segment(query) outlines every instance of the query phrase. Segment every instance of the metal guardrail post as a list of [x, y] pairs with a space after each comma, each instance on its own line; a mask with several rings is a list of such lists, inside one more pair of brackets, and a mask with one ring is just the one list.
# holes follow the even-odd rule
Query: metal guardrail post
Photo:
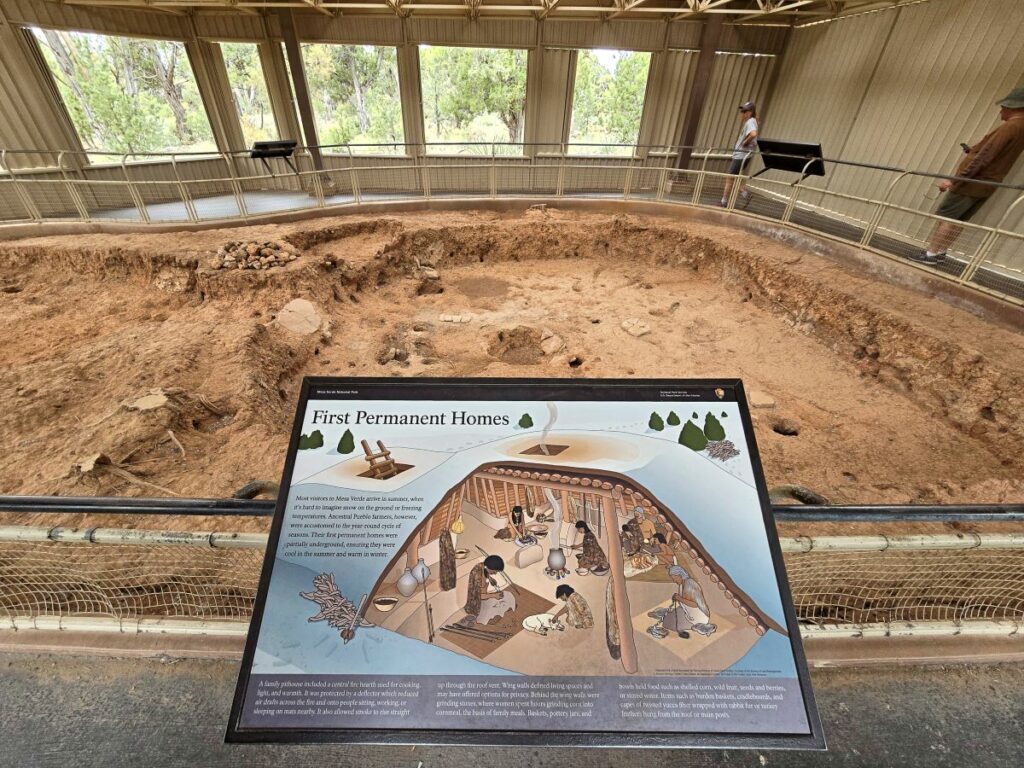
[[703, 154], [701, 166], [694, 188], [691, 204], [696, 205], [700, 205], [700, 196], [702, 192], [706, 173], [706, 165], [708, 157], [708, 150], [705, 150]]
[[130, 178], [126, 164], [127, 154], [122, 155], [121, 167], [130, 196], [133, 200], [142, 221], [147, 224], [151, 222], [146, 205], [137, 188]]
[[194, 204], [182, 179], [178, 169], [175, 155], [171, 154], [171, 160], [172, 168], [178, 188], [179, 194], [187, 215], [190, 221], [195, 222], [199, 220]]
[[886, 209], [888, 208], [889, 201], [893, 191], [899, 182], [911, 172], [904, 171], [894, 179], [888, 188], [885, 197], [879, 203], [868, 222], [861, 239], [859, 245], [865, 247], [869, 245], [871, 240], [876, 232]]
[[29, 215], [31, 219], [38, 221], [42, 220], [42, 216], [31, 197], [21, 186], [20, 182], [13, 171], [7, 163], [6, 159], [7, 149], [0, 150], [0, 167], [7, 171], [11, 181], [12, 187]]
[[562, 197], [564, 192], [565, 171], [566, 149], [564, 142], [561, 146], [561, 150], [559, 158], [559, 165], [556, 186], [556, 197]]
[[984, 262], [1001, 232], [1003, 226], [1010, 214], [1024, 199], [1024, 194], [1017, 197], [1007, 208], [1003, 215], [995, 226], [987, 235], [979, 247], [975, 255], [961, 274], [958, 282], [965, 283], [970, 281]]
[[358, 182], [358, 175], [350, 145], [346, 145], [346, 150], [349, 161], [349, 172], [350, 180], [354, 202], [358, 205], [361, 201], [361, 194]]
[[630, 196], [635, 159], [635, 155], [630, 158], [625, 175], [623, 189], [623, 199], [628, 200]]
[[668, 167], [667, 159], [660, 171], [658, 187], [656, 198], [659, 201], [663, 201], [665, 197], [668, 180], [669, 167]]
[[494, 143], [492, 141], [491, 148], [491, 161], [489, 175], [489, 180], [490, 196], [492, 199], [497, 197], [496, 165], [496, 160], [494, 147]]
[[792, 185], [793, 191], [787, 204], [786, 208], [780, 221], [787, 224], [791, 219], [800, 190], [800, 186], [806, 177], [805, 174], [807, 170], [817, 159], [813, 159], [806, 163], [801, 172], [801, 177]]
[[66, 170], [63, 165], [63, 159], [66, 151], [59, 152], [57, 160], [59, 169], [63, 178], [69, 194], [82, 220], [85, 221], [90, 221], [90, 215], [74, 184], [68, 177]]
[[232, 188], [239, 214], [245, 221], [248, 217], [248, 212], [245, 204], [243, 191], [240, 183], [237, 177], [238, 175], [232, 161], [227, 153], [221, 153], [231, 176], [229, 181]]

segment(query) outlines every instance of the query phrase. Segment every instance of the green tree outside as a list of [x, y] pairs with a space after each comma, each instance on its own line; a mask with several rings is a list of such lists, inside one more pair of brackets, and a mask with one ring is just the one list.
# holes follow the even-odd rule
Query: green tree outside
[[[634, 51], [582, 50], [577, 54], [576, 77], [574, 85], [572, 117], [569, 144], [634, 144], [638, 141], [640, 125], [650, 65], [650, 53]], [[574, 149], [581, 154], [605, 153], [610, 154], [630, 154], [630, 147], [593, 147], [581, 146]]]

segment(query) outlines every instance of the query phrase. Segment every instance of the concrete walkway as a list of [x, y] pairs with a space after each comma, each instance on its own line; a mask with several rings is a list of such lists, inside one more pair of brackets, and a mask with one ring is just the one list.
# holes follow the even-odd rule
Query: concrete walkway
[[100, 766], [108, 768], [123, 766], [358, 766], [362, 768], [464, 766], [474, 768], [600, 766], [659, 768], [663, 766], [929, 766], [984, 766], [992, 768], [1024, 765], [1024, 665], [868, 668], [814, 671], [813, 678], [830, 748], [828, 753], [669, 751], [603, 750], [355, 747], [338, 745], [280, 746], [224, 745], [223, 736], [238, 667], [234, 661], [129, 659], [0, 652], [0, 766]]

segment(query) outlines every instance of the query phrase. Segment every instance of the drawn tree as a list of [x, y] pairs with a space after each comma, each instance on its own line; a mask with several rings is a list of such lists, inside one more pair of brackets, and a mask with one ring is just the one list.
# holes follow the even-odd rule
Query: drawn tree
[[528, 413], [524, 413], [521, 417], [518, 422], [518, 426], [521, 428], [526, 429], [534, 426], [534, 422]]
[[679, 417], [674, 411], [670, 411], [670, 412], [667, 418], [667, 424], [670, 426], [678, 426], [682, 423]]
[[706, 416], [704, 427], [704, 433], [708, 441], [720, 441], [725, 439], [726, 435], [724, 428], [721, 423], [714, 415], [709, 412]]
[[337, 447], [337, 451], [342, 454], [348, 454], [353, 452], [355, 448], [354, 438], [350, 430], [346, 429], [340, 439]]
[[678, 442], [683, 445], [695, 451], [699, 451], [704, 450], [707, 446], [708, 440], [703, 431], [690, 420], [688, 420], [681, 431]]
[[648, 427], [653, 430], [658, 431], [662, 431], [665, 425], [663, 420], [657, 412], [652, 412], [649, 420]]

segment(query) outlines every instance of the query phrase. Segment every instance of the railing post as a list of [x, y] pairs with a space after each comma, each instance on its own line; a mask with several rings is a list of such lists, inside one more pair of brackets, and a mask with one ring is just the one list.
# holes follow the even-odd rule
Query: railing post
[[346, 144], [346, 149], [349, 159], [349, 167], [350, 179], [354, 201], [356, 204], [360, 204], [361, 200], [361, 193], [358, 181], [358, 176], [353, 157], [350, 145]]
[[697, 180], [694, 186], [694, 190], [691, 202], [694, 205], [700, 205], [700, 198], [705, 180], [707, 159], [708, 159], [708, 151], [706, 148], [703, 154], [700, 171], [699, 169]]
[[490, 195], [493, 200], [497, 197], [496, 163], [496, 158], [495, 153], [494, 144], [492, 141], [491, 148], [491, 160], [489, 177]]
[[63, 165], [63, 158], [66, 153], [64, 150], [58, 153], [58, 167], [64, 180], [70, 196], [82, 220], [85, 221], [90, 221], [90, 215], [80, 195], [72, 182], [68, 177], [67, 173]]
[[633, 152], [630, 158], [625, 175], [623, 189], [623, 199], [628, 200], [630, 195], [635, 157], [635, 152]]
[[786, 208], [780, 221], [786, 224], [790, 222], [800, 189], [800, 186], [807, 176], [805, 176], [807, 169], [818, 159], [813, 159], [808, 161], [802, 169], [800, 178], [792, 184], [793, 191], [787, 204]]
[[565, 172], [566, 150], [566, 146], [563, 142], [561, 146], [561, 150], [559, 158], [559, 166], [556, 187], [556, 197], [562, 198], [564, 191]]
[[221, 153], [231, 176], [230, 181], [236, 202], [236, 206], [243, 220], [248, 219], [248, 214], [241, 185], [237, 177], [238, 175], [232, 161], [227, 153]]
[[897, 184], [906, 176], [911, 173], [908, 171], [904, 171], [892, 182], [887, 190], [885, 197], [879, 203], [871, 218], [866, 226], [859, 245], [866, 248], [870, 243], [880, 223], [885, 210], [888, 206], [891, 195]]
[[25, 208], [30, 217], [34, 220], [38, 221], [42, 219], [41, 214], [31, 197], [21, 186], [19, 181], [13, 171], [7, 163], [6, 158], [7, 150], [0, 150], [0, 167], [6, 170], [11, 179], [12, 187]]
[[179, 194], [189, 220], [196, 223], [199, 219], [192, 200], [182, 180], [177, 166], [175, 154], [171, 153], [171, 157], [172, 169], [178, 186]]
[[656, 195], [656, 200], [663, 201], [665, 197], [668, 180], [668, 164], [667, 157], [665, 163], [661, 169], [659, 178], [658, 189]]
[[147, 208], [143, 199], [139, 193], [128, 172], [126, 163], [127, 153], [122, 155], [121, 167], [129, 193], [134, 202], [143, 223], [147, 224], [151, 223]]
[[959, 282], [963, 283], [970, 282], [987, 257], [1011, 212], [1024, 200], [1024, 194], [1021, 194], [1009, 205], [1003, 215], [995, 226], [987, 235], [979, 247], [975, 255], [961, 274]]

